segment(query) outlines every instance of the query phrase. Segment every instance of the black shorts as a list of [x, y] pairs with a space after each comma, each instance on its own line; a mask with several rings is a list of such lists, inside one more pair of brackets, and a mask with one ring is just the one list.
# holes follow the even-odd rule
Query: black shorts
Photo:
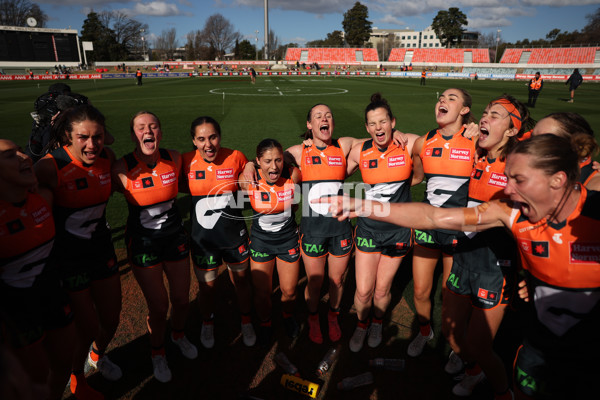
[[117, 259], [112, 241], [110, 235], [101, 238], [91, 239], [71, 239], [58, 242], [53, 250], [52, 256], [60, 272], [64, 287], [67, 291], [72, 292], [88, 289], [93, 281], [102, 280], [110, 277], [118, 273], [118, 268]]
[[355, 232], [355, 241], [356, 249], [365, 253], [380, 253], [385, 256], [395, 258], [401, 257], [405, 256], [412, 247], [412, 232], [410, 229], [398, 227], [397, 230], [390, 231], [374, 232], [357, 225]]
[[288, 263], [298, 262], [300, 255], [298, 235], [296, 234], [289, 237], [278, 240], [265, 240], [264, 238], [256, 237], [252, 237], [250, 243], [250, 257], [253, 262], [264, 263], [274, 260], [276, 258]]
[[343, 257], [351, 253], [353, 246], [353, 235], [351, 229], [348, 234], [330, 237], [318, 237], [307, 234], [302, 234], [300, 240], [302, 253], [307, 257], [316, 258], [326, 257], [329, 254], [336, 257]]
[[127, 251], [129, 260], [132, 265], [143, 268], [150, 267], [169, 261], [179, 261], [189, 257], [189, 251], [188, 238], [186, 233], [182, 226], [177, 232], [170, 236], [162, 238], [151, 238], [126, 234]]
[[593, 388], [598, 386], [598, 380], [600, 376], [600, 369], [597, 359], [578, 360], [573, 357], [569, 359], [557, 356], [551, 351], [545, 354], [526, 340], [518, 351], [514, 365], [513, 380], [518, 388], [526, 395], [536, 399], [573, 399], [592, 398], [589, 393], [594, 393]]
[[32, 344], [42, 339], [46, 331], [65, 327], [74, 319], [71, 310], [67, 294], [61, 284], [57, 271], [49, 272], [44, 271], [36, 280], [33, 286], [28, 288], [15, 288], [0, 281], [0, 307], [4, 327], [7, 331], [11, 346], [15, 348], [21, 348]]
[[457, 243], [457, 233], [449, 233], [437, 230], [420, 230], [414, 229], [414, 243], [422, 247], [435, 250], [440, 249], [444, 254], [451, 255], [454, 253], [454, 249]]
[[244, 235], [239, 243], [233, 247], [223, 248], [208, 247], [202, 244], [192, 241], [191, 246], [191, 250], [192, 260], [195, 268], [202, 270], [216, 270], [224, 261], [230, 265], [241, 264], [247, 261], [249, 257], [249, 245], [247, 235]]

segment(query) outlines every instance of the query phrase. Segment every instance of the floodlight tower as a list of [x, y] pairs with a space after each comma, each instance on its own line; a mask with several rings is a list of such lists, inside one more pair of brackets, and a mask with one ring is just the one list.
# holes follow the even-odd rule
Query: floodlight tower
[[255, 40], [256, 44], [255, 48], [256, 62], [258, 59], [258, 35], [259, 31], [257, 30], [255, 30]]
[[268, 0], [264, 0], [264, 59], [268, 61], [269, 49], [269, 41], [268, 34], [269, 36], [268, 17]]
[[497, 57], [498, 48], [500, 37], [499, 35], [501, 31], [500, 29], [497, 29], [496, 47], [495, 60], [494, 62], [496, 63]]

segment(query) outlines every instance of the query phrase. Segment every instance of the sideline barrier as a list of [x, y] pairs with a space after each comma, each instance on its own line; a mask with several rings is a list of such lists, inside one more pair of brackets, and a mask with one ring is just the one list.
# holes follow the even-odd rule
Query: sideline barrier
[[[409, 78], [421, 78], [421, 72], [417, 71], [294, 71], [257, 71], [257, 76], [373, 76]], [[25, 80], [58, 80], [113, 79], [135, 79], [135, 73], [97, 73], [95, 74], [53, 74], [28, 76], [30, 75], [0, 75], [0, 81]], [[251, 72], [143, 72], [143, 78], [179, 78], [202, 77], [249, 77]], [[520, 80], [529, 80], [533, 78], [534, 74], [512, 74], [478, 73], [477, 77], [481, 79]], [[433, 72], [429, 71], [425, 74], [429, 78], [474, 79], [475, 72]], [[540, 76], [545, 80], [552, 81], [566, 81], [570, 75], [552, 74]], [[584, 81], [600, 81], [600, 75], [583, 75]]]

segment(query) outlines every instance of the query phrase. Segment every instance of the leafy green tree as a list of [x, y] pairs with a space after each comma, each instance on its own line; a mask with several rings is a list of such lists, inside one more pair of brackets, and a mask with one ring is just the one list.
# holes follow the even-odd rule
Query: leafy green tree
[[249, 40], [245, 39], [238, 43], [236, 57], [236, 59], [245, 60], [254, 60], [256, 56], [256, 48]]
[[372, 22], [368, 20], [368, 8], [359, 2], [356, 2], [351, 9], [344, 13], [344, 18], [342, 23], [345, 34], [345, 41], [351, 46], [359, 47], [369, 40], [372, 30]]
[[339, 30], [336, 30], [328, 34], [324, 42], [326, 46], [331, 47], [342, 47], [344, 44], [344, 39], [343, 32]]
[[467, 16], [456, 7], [452, 7], [447, 10], [440, 10], [434, 18], [431, 26], [442, 44], [443, 45], [449, 48], [455, 43], [457, 45], [461, 43], [462, 35], [464, 31], [463, 26], [468, 25]]
[[110, 29], [104, 26], [100, 19], [100, 15], [92, 10], [87, 16], [83, 24], [81, 34], [81, 40], [93, 42], [94, 50], [88, 53], [88, 62], [103, 61], [110, 61], [110, 48], [113, 47], [116, 42], [114, 39], [114, 33], [110, 31]]

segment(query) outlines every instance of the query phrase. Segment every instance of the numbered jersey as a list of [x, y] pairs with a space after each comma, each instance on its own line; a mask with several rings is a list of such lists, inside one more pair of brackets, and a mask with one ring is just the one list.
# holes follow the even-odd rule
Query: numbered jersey
[[24, 203], [15, 205], [7, 202], [0, 201], [0, 279], [7, 285], [18, 288], [27, 288], [33, 286], [36, 279], [42, 272], [47, 264], [54, 240], [55, 232], [55, 226], [50, 207], [42, 197], [37, 194], [29, 193]]
[[214, 162], [207, 162], [202, 158], [197, 150], [183, 154], [183, 167], [192, 199], [191, 211], [192, 231], [192, 239], [197, 243], [203, 243], [207, 246], [213, 246], [217, 248], [230, 248], [237, 245], [247, 235], [246, 224], [242, 215], [243, 207], [243, 199], [238, 198], [238, 178], [248, 160], [240, 151], [225, 148], [221, 148]]
[[332, 139], [332, 143], [325, 148], [319, 148], [314, 145], [303, 147], [300, 163], [303, 183], [302, 196], [302, 211], [301, 228], [302, 232], [315, 237], [328, 237], [341, 235], [347, 233], [351, 229], [348, 221], [340, 222], [330, 216], [328, 204], [311, 203], [312, 200], [325, 196], [339, 195], [343, 194], [342, 187], [346, 174], [346, 159], [337, 139]]
[[517, 209], [511, 214], [511, 228], [523, 260], [523, 266], [531, 276], [529, 289], [533, 296], [533, 304], [535, 312], [535, 321], [530, 332], [537, 345], [559, 356], [569, 357], [573, 356], [596, 357], [600, 356], [600, 342], [597, 337], [600, 326], [600, 236], [597, 231], [600, 224], [600, 192], [588, 191], [582, 187], [579, 201], [576, 208], [564, 222], [558, 224], [548, 223], [544, 220], [533, 225], [525, 219]]
[[124, 156], [127, 169], [126, 176], [127, 180], [123, 193], [127, 201], [129, 209], [127, 227], [129, 235], [136, 234], [146, 237], [155, 238], [169, 236], [179, 231], [183, 223], [175, 201], [178, 191], [178, 179], [180, 171], [168, 150], [159, 149], [159, 158], [155, 164], [150, 166], [140, 161], [134, 153], [130, 153]]
[[296, 187], [291, 178], [291, 170], [286, 169], [282, 173], [281, 177], [275, 183], [271, 184], [266, 181], [257, 170], [258, 180], [258, 187], [253, 188], [248, 191], [249, 198], [254, 212], [251, 231], [251, 237], [259, 237], [266, 240], [276, 238], [284, 241], [291, 235], [297, 235], [297, 226], [292, 208], [294, 200]]
[[[383, 202], [398, 203], [411, 201], [410, 188], [410, 182], [412, 175], [412, 159], [408, 151], [392, 144], [385, 150], [380, 150], [373, 144], [373, 140], [367, 140], [362, 146], [359, 158], [359, 165], [363, 182], [368, 185], [365, 189], [365, 199]], [[405, 228], [400, 228], [396, 225], [367, 218], [358, 218], [358, 224], [364, 228], [382, 231], [397, 231]]]
[[57, 232], [57, 239], [72, 237], [83, 239], [89, 239], [110, 234], [105, 215], [105, 208], [111, 193], [111, 164], [105, 149], [100, 153], [100, 157], [90, 166], [84, 164], [74, 158], [67, 148], [63, 147], [55, 150], [45, 157], [53, 160], [56, 168], [57, 178], [57, 186], [54, 191], [54, 215]]

